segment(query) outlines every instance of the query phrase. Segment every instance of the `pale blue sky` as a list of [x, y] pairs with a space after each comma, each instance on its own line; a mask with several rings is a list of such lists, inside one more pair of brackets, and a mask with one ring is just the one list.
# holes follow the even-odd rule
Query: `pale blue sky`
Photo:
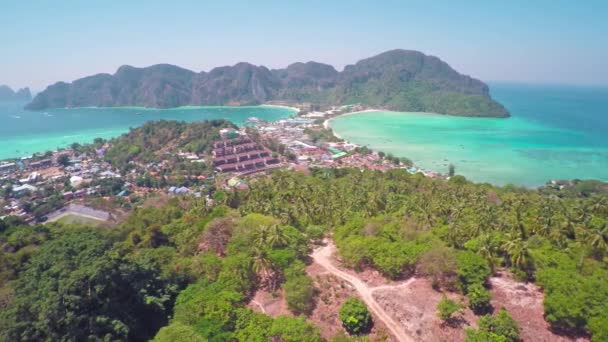
[[158, 63], [170, 63], [198, 71], [242, 61], [265, 65], [271, 68], [284, 67], [292, 62], [313, 60], [332, 64], [339, 69], [360, 59], [394, 48], [414, 49], [440, 57], [459, 71], [487, 81], [500, 80], [543, 83], [608, 84], [608, 0], [571, 1], [567, 0], [453, 1], [359, 0], [268, 0], [166, 1], [146, 0], [0, 0], [0, 82], [14, 87], [31, 86], [38, 91], [59, 80], [71, 81], [79, 77], [102, 72], [113, 72], [122, 64], [145, 66]]

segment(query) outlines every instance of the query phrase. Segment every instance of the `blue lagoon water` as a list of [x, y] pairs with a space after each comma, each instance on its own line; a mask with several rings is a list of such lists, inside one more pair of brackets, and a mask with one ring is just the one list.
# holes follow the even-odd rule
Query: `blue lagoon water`
[[421, 167], [446, 173], [450, 164], [455, 164], [457, 173], [475, 181], [503, 185], [508, 183], [526, 186], [539, 186], [552, 179], [593, 179], [608, 180], [608, 87], [547, 86], [495, 83], [490, 85], [493, 97], [508, 108], [513, 117], [506, 119], [469, 118], [417, 113], [373, 112], [340, 117], [332, 120], [331, 125], [335, 132], [347, 140], [400, 156], [408, 157]]
[[158, 120], [177, 120], [189, 122], [216, 119], [227, 119], [238, 125], [242, 124], [246, 119], [253, 116], [270, 121], [274, 121], [294, 115], [295, 111], [286, 108], [266, 106], [238, 107], [183, 107], [171, 109], [153, 109], [134, 107], [99, 108], [50, 109], [43, 111], [27, 111], [23, 110], [24, 103], [0, 103], [0, 159], [26, 156], [36, 152], [41, 152], [67, 146], [74, 142], [84, 143], [93, 141], [95, 137], [110, 138], [115, 137], [127, 132], [129, 128], [139, 126], [147, 121]]

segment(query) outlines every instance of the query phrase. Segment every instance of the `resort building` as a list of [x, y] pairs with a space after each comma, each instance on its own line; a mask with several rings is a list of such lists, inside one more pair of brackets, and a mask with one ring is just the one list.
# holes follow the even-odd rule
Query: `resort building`
[[213, 157], [213, 165], [218, 172], [228, 172], [251, 173], [265, 170], [268, 165], [276, 164], [279, 162], [277, 158], [272, 157], [270, 151], [257, 143], [252, 141], [249, 137], [243, 135], [239, 135], [235, 138], [231, 138], [227, 132], [225, 139], [214, 142], [214, 148], [212, 153]]

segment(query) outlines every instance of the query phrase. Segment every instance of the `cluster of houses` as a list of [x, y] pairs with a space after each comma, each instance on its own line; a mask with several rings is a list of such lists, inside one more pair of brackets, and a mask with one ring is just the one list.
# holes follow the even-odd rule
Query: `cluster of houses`
[[25, 157], [18, 160], [10, 162], [4, 162], [0, 163], [0, 176], [5, 176], [21, 170], [36, 170], [51, 167], [53, 163], [52, 159], [49, 158], [35, 161], [32, 161], [32, 157]]
[[322, 125], [318, 124], [310, 118], [303, 118], [282, 120], [271, 123], [259, 124], [256, 128], [263, 138], [277, 141], [286, 147], [289, 153], [295, 156], [293, 163], [297, 170], [309, 167], [349, 167], [384, 171], [390, 168], [394, 167], [394, 165], [384, 160], [375, 153], [363, 154], [356, 152], [358, 145], [345, 142], [337, 142], [313, 141], [307, 132], [323, 129]]
[[[78, 156], [73, 150], [63, 150], [55, 152], [47, 158], [40, 160], [36, 160], [31, 157], [25, 157], [14, 161], [2, 163], [0, 169], [0, 186], [4, 194], [4, 209], [0, 216], [11, 215], [20, 217], [27, 222], [33, 221], [35, 217], [25, 209], [30, 207], [35, 203], [50, 203], [49, 199], [56, 194], [60, 195], [63, 201], [95, 195], [99, 194], [100, 186], [86, 186], [94, 179], [121, 178], [121, 174], [112, 169], [110, 164], [82, 155]], [[61, 155], [68, 155], [67, 162], [60, 166], [59, 160]]]
[[[254, 140], [247, 134], [247, 130], [221, 129], [220, 134], [221, 138], [213, 143], [212, 158], [211, 164], [216, 173], [230, 173], [232, 178], [220, 177], [222, 185], [237, 189], [248, 189], [247, 182], [239, 177], [284, 166], [299, 170], [305, 170], [311, 167], [353, 168], [386, 171], [393, 168], [403, 168], [412, 173], [422, 173], [430, 177], [436, 177], [441, 175], [412, 167], [408, 168], [390, 161], [376, 153], [363, 149], [357, 145], [342, 141], [336, 142], [319, 139], [327, 134], [324, 125], [319, 124], [320, 120], [348, 111], [359, 110], [357, 106], [342, 106], [323, 112], [314, 112], [304, 115], [269, 123], [256, 119], [250, 119], [245, 123], [256, 131], [260, 137], [259, 141], [277, 141], [282, 148], [278, 150], [283, 157]], [[101, 190], [99, 185], [90, 185], [91, 181], [101, 179], [120, 179], [125, 182], [120, 193], [111, 195], [121, 197], [140, 192], [159, 191], [173, 196], [180, 195], [190, 195], [201, 198], [201, 192], [184, 186], [168, 186], [162, 190], [158, 189], [140, 188], [137, 178], [146, 173], [156, 180], [167, 176], [163, 174], [164, 170], [173, 166], [167, 159], [157, 163], [140, 164], [132, 161], [138, 168], [124, 175], [102, 160], [106, 149], [96, 149], [94, 156], [78, 155], [72, 150], [59, 151], [40, 159], [28, 157], [8, 162], [0, 162], [0, 189], [11, 189], [4, 192], [4, 214], [0, 210], [0, 215], [17, 215], [30, 220], [35, 219], [23, 209], [28, 201], [35, 199], [39, 202], [45, 202], [44, 196], [52, 196], [46, 191], [39, 191], [43, 187], [61, 195], [63, 203], [107, 192]], [[195, 163], [206, 163], [205, 159], [195, 153], [179, 151], [177, 155], [180, 159]], [[197, 180], [216, 180], [215, 175], [191, 175], [185, 174], [184, 177]], [[63, 157], [59, 166], [60, 156], [67, 154], [69, 158]]]
[[222, 139], [214, 142], [212, 152], [214, 169], [219, 172], [234, 172], [242, 174], [248, 174], [263, 171], [274, 165], [278, 165], [279, 161], [270, 151], [261, 145], [255, 142], [248, 136], [235, 130], [224, 129], [220, 133]]

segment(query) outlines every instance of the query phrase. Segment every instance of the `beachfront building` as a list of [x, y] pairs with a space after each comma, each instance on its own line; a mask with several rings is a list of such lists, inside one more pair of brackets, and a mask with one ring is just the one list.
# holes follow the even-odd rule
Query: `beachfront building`
[[47, 168], [52, 166], [52, 160], [50, 159], [44, 159], [39, 161], [30, 163], [28, 166], [32, 169], [38, 169]]
[[3, 163], [1, 164], [0, 165], [0, 174], [7, 174], [14, 171], [18, 168], [16, 163]]

